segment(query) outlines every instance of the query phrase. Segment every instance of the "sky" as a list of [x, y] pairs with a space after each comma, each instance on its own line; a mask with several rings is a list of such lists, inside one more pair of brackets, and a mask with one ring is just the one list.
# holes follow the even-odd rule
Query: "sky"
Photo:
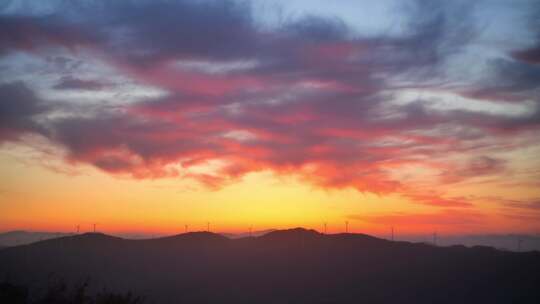
[[53, 231], [91, 231], [95, 222], [99, 231], [114, 233], [140, 232], [166, 234], [207, 229], [224, 232], [302, 227], [322, 230], [326, 222], [328, 232], [343, 232], [348, 221], [349, 231], [385, 235], [393, 226], [397, 234], [425, 234], [540, 233], [540, 6], [537, 1], [395, 1], [311, 0], [223, 1], [195, 0], [159, 1], [51, 1], [1, 1], [0, 15], [0, 232], [18, 229]]

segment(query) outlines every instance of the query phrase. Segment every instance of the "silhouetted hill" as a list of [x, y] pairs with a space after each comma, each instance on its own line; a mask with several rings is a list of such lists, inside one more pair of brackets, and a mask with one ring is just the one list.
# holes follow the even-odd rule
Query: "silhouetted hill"
[[271, 232], [262, 236], [234, 239], [207, 232], [195, 232], [157, 239], [129, 240], [95, 233], [59, 238], [6, 249], [0, 252], [0, 279], [6, 276], [17, 283], [29, 285], [35, 288], [45, 285], [51, 276], [64, 278], [69, 282], [77, 282], [88, 277], [98, 286], [105, 286], [108, 290], [123, 292], [130, 290], [139, 295], [148, 296], [149, 302], [162, 303], [540, 303], [540, 252], [519, 253], [507, 252], [484, 247], [467, 248], [463, 246], [441, 247], [403, 242], [393, 242], [361, 234], [344, 234], [324, 235], [312, 230], [297, 228]]
[[252, 231], [251, 233], [247, 232], [243, 233], [221, 233], [221, 235], [225, 236], [228, 238], [235, 239], [247, 237], [255, 237], [262, 236], [271, 232], [276, 231], [275, 229], [267, 229], [269, 230]]
[[317, 238], [323, 235], [314, 230], [297, 227], [297, 228], [288, 229], [284, 230], [275, 230], [264, 235], [259, 239], [271, 240], [269, 239], [280, 240], [287, 240], [292, 238], [294, 239], [299, 237], [304, 238]]
[[202, 242], [224, 242], [228, 240], [228, 238], [220, 234], [211, 233], [211, 232], [202, 231], [200, 232], [192, 232], [180, 234], [177, 235], [158, 238], [142, 240], [143, 241], [160, 244], [168, 243], [173, 244], [171, 243], [176, 243], [195, 242], [193, 243]]

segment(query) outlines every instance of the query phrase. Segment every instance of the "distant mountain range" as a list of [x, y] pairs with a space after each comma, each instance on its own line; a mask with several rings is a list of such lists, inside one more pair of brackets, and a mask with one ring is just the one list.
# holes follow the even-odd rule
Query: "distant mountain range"
[[19, 230], [20, 231], [11, 231], [3, 233], [0, 233], [0, 247], [8, 247], [28, 244], [44, 240], [61, 237], [74, 235], [70, 233], [52, 232], [35, 232]]
[[[485, 246], [492, 247], [504, 250], [517, 251], [540, 251], [540, 236], [536, 235], [512, 234], [479, 234], [475, 235], [439, 235], [437, 243], [440, 246], [445, 246], [462, 245], [471, 247], [474, 246]], [[416, 236], [407, 236], [401, 237], [405, 240], [413, 242], [432, 242], [432, 236]]]
[[[447, 246], [462, 245], [470, 247], [477, 246], [485, 246], [492, 247], [503, 250], [516, 251], [540, 251], [540, 235], [508, 234], [487, 234], [479, 235], [439, 235], [437, 245], [442, 246]], [[74, 233], [25, 231], [20, 230], [0, 233], [0, 248], [28, 244], [44, 240], [61, 237], [75, 235]], [[235, 239], [247, 237], [257, 237], [277, 230], [275, 229], [267, 229], [258, 231], [239, 233], [217, 233], [228, 238]], [[420, 243], [432, 243], [432, 235], [400, 235], [399, 240], [396, 235], [396, 240]], [[165, 237], [162, 235], [154, 235], [142, 233], [128, 233], [126, 234], [120, 234], [116, 236], [128, 239], [152, 239]]]
[[[7, 247], [30, 244], [40, 241], [56, 238], [75, 235], [75, 233], [49, 232], [30, 231], [19, 230], [15, 231], [11, 231], [0, 233], [0, 249]], [[269, 230], [254, 231], [251, 233], [248, 232], [244, 233], [218, 233], [229, 238], [233, 239], [247, 237], [251, 236], [255, 237], [260, 236], [270, 232], [275, 231], [275, 229], [267, 229]], [[129, 233], [131, 234], [120, 235], [120, 237], [128, 239], [155, 239], [156, 237], [153, 235], [141, 233]], [[157, 238], [164, 237], [162, 235]]]
[[73, 284], [90, 277], [96, 291], [105, 289], [122, 292], [129, 290], [146, 297], [150, 303], [540, 303], [540, 252], [508, 252], [480, 246], [469, 248], [463, 246], [439, 247], [420, 243], [394, 242], [360, 234], [340, 234], [324, 235], [312, 230], [296, 229], [273, 231], [258, 237], [232, 239], [210, 232], [196, 232], [155, 239], [131, 240], [94, 233], [63, 237], [0, 250], [0, 277], [40, 290], [53, 278], [61, 278]]

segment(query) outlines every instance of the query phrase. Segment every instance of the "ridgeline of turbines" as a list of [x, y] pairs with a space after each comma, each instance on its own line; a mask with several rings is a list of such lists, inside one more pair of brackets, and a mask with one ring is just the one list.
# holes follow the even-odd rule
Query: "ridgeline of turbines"
[[[328, 226], [326, 222], [324, 222], [322, 228], [320, 232], [323, 234], [328, 234]], [[94, 223], [89, 225], [92, 227], [87, 232], [97, 233], [97, 223]], [[345, 220], [344, 224], [344, 228], [343, 233], [349, 233], [349, 222]], [[390, 233], [389, 240], [394, 241], [394, 229], [393, 225], [390, 229]], [[80, 234], [81, 232], [80, 225], [75, 225], [75, 234]], [[248, 234], [251, 238], [253, 235], [253, 226], [248, 227]], [[437, 243], [437, 235], [436, 231], [433, 235], [433, 244], [436, 245]], [[210, 226], [210, 222], [206, 222], [206, 232], [211, 232]], [[190, 232], [189, 225], [185, 224], [184, 227], [184, 233]]]

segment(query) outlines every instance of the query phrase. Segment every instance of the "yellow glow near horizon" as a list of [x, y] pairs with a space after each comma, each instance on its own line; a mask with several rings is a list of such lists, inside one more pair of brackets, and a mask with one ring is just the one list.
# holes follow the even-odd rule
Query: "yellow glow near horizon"
[[[293, 176], [277, 176], [269, 171], [250, 173], [240, 180], [217, 190], [210, 190], [189, 180], [173, 179], [140, 180], [112, 176], [87, 166], [78, 167], [78, 174], [72, 175], [56, 172], [45, 167], [26, 163], [15, 157], [12, 150], [8, 153], [4, 149], [0, 154], [0, 168], [3, 182], [0, 200], [0, 230], [22, 229], [72, 232], [78, 224], [82, 231], [90, 231], [93, 223], [98, 223], [98, 230], [110, 233], [138, 232], [168, 234], [183, 232], [186, 224], [191, 231], [206, 229], [206, 223], [211, 222], [211, 231], [228, 232], [246, 232], [251, 226], [255, 230], [290, 228], [299, 226], [320, 230], [326, 222], [330, 233], [343, 232], [345, 221], [349, 221], [350, 231], [386, 235], [395, 215], [401, 233], [423, 233], [434, 230], [449, 233], [484, 232], [509, 231], [516, 228], [523, 231], [532, 231], [539, 226], [528, 223], [517, 224], [513, 221], [497, 215], [497, 209], [491, 204], [479, 203], [474, 212], [485, 213], [482, 218], [486, 222], [472, 225], [440, 225], [428, 223], [401, 220], [400, 215], [413, 214], [417, 215], [437, 213], [437, 208], [416, 203], [398, 195], [379, 195], [359, 192], [353, 189], [322, 189], [306, 183]], [[492, 191], [488, 188], [476, 185], [474, 189], [478, 192]], [[370, 218], [384, 217], [380, 222], [361, 219], [364, 216]], [[466, 186], [461, 186], [462, 190], [469, 194]], [[384, 215], [390, 215], [390, 220], [385, 220]]]

